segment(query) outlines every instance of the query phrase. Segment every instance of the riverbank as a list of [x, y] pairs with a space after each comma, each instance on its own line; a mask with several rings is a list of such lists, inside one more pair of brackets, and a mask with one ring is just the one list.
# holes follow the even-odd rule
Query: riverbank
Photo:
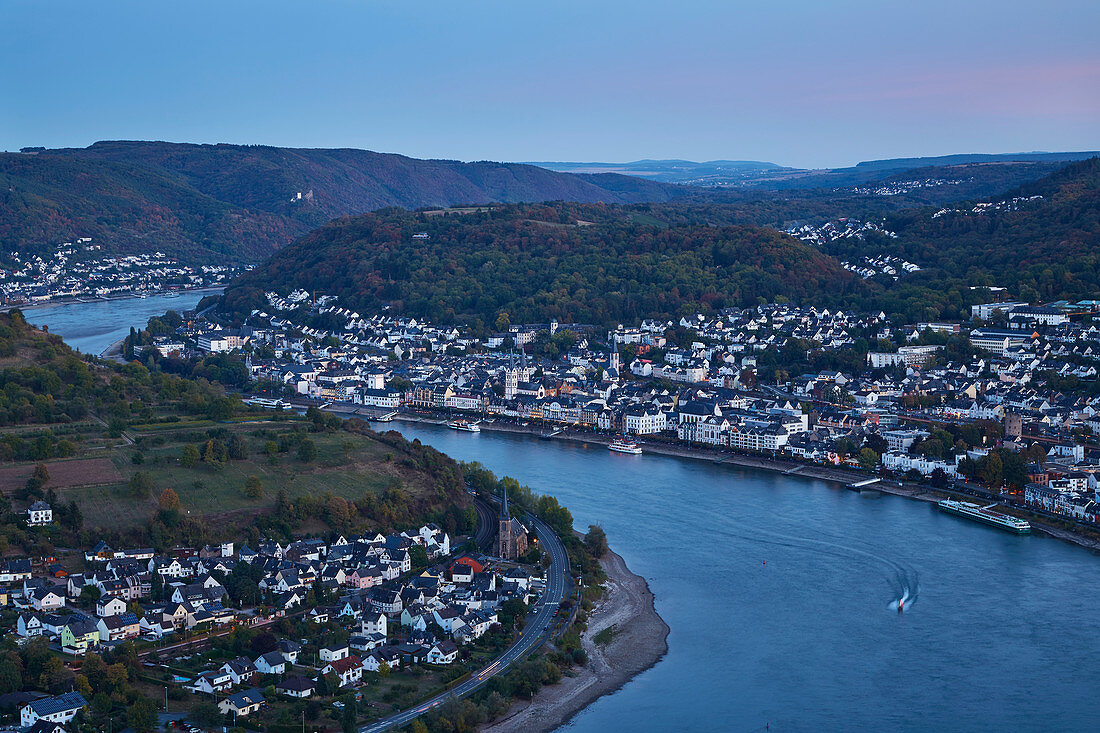
[[108, 346], [100, 355], [100, 357], [110, 359], [121, 359], [123, 353], [123, 349], [126, 339], [121, 339]]
[[224, 285], [196, 288], [185, 288], [177, 290], [153, 291], [142, 293], [130, 293], [99, 297], [63, 297], [42, 302], [0, 306], [0, 312], [6, 312], [16, 309], [23, 311], [38, 310], [51, 307], [67, 305], [105, 303], [167, 296], [171, 293], [183, 294], [187, 293], [220, 292], [224, 290]]
[[[586, 665], [575, 670], [575, 675], [565, 677], [556, 685], [545, 687], [529, 701], [515, 702], [505, 716], [482, 728], [483, 733], [503, 733], [520, 730], [530, 733], [547, 733], [560, 727], [599, 698], [617, 691], [633, 678], [652, 667], [667, 653], [668, 626], [656, 612], [653, 595], [646, 581], [629, 570], [621, 556], [609, 551], [600, 562], [607, 575], [604, 596], [589, 617], [587, 630], [582, 634], [582, 644], [590, 659]], [[611, 640], [605, 644], [596, 644], [595, 637], [610, 628]]]
[[[717, 464], [756, 469], [832, 482], [843, 486], [867, 480], [868, 474], [842, 468], [802, 463], [797, 461], [721, 451], [699, 446], [683, 446], [639, 439], [638, 443], [646, 453], [711, 462]], [[1016, 515], [1028, 519], [1035, 531], [1093, 551], [1100, 551], [1100, 534], [1085, 529], [1077, 530], [1054, 525], [1053, 519], [1011, 506], [1003, 506]], [[944, 498], [955, 498], [970, 501], [979, 500], [970, 495], [906, 481], [882, 480], [865, 490], [913, 499], [927, 503], [934, 503]], [[496, 421], [490, 422], [480, 421], [481, 431], [509, 433], [538, 437], [545, 435], [548, 429], [544, 426], [528, 426]], [[610, 436], [580, 431], [564, 430], [550, 439], [606, 446], [614, 439]], [[444, 425], [446, 420], [410, 414], [399, 414], [395, 419]]]

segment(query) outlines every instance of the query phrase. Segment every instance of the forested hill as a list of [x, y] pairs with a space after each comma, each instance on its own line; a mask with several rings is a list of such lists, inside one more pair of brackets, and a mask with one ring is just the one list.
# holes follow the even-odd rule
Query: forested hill
[[195, 260], [258, 260], [299, 235], [336, 217], [358, 214], [389, 206], [412, 208], [465, 204], [556, 200], [622, 202], [665, 201], [676, 195], [676, 187], [615, 174], [578, 176], [521, 164], [424, 160], [354, 149], [295, 149], [264, 146], [206, 145], [119, 141], [97, 143], [85, 149], [44, 150], [34, 154], [0, 154], [0, 241], [6, 249], [36, 252], [75, 237], [90, 236], [117, 252], [146, 252], [152, 247]]
[[[1042, 300], [1100, 298], [1100, 158], [1093, 158], [1066, 166], [1044, 178], [988, 199], [939, 207], [925, 207], [889, 214], [884, 227], [897, 233], [897, 239], [870, 236], [864, 240], [842, 240], [829, 245], [826, 250], [839, 257], [854, 260], [862, 256], [887, 253], [900, 255], [926, 269], [911, 281], [920, 284], [934, 278], [941, 284], [1007, 286], [1012, 296], [1033, 302]], [[936, 290], [943, 292], [948, 289], [937, 285]]]
[[[299, 288], [340, 296], [342, 304], [371, 313], [388, 304], [395, 312], [443, 322], [468, 322], [476, 328], [491, 328], [502, 311], [514, 322], [579, 322], [608, 325], [651, 317], [674, 317], [691, 312], [757, 304], [781, 297], [831, 304], [861, 288], [859, 281], [842, 268], [836, 260], [799, 241], [769, 229], [738, 226], [664, 225], [641, 207], [560, 203], [551, 205], [507, 205], [480, 212], [442, 216], [392, 210], [336, 221], [307, 235], [234, 283], [224, 296], [223, 308], [240, 316], [263, 305], [264, 290], [287, 292]], [[421, 231], [431, 238], [413, 239]]]

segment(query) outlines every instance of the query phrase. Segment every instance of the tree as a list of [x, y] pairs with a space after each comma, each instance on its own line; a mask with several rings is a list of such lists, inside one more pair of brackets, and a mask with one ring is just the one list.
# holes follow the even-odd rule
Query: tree
[[23, 685], [22, 670], [18, 655], [10, 651], [0, 659], [0, 694], [6, 694], [19, 691]]
[[255, 499], [263, 496], [264, 490], [260, 479], [254, 475], [250, 475], [246, 480], [244, 488], [244, 492], [247, 497]]
[[32, 476], [38, 480], [43, 486], [50, 481], [50, 474], [47, 466], [43, 463], [37, 463], [33, 471]]
[[160, 495], [158, 502], [161, 511], [166, 512], [179, 512], [181, 509], [181, 502], [176, 492], [171, 488], [166, 488]]
[[344, 705], [342, 715], [342, 729], [343, 733], [356, 733], [356, 728], [357, 710], [355, 694], [349, 694], [344, 697]]
[[313, 441], [308, 438], [303, 438], [299, 444], [297, 452], [297, 456], [298, 460], [306, 463], [311, 462], [317, 457], [317, 450]]
[[228, 448], [229, 458], [233, 460], [245, 460], [248, 456], [248, 443], [244, 438], [238, 435], [234, 435], [230, 440]]
[[211, 439], [205, 444], [202, 457], [203, 462], [213, 467], [218, 468], [222, 467], [229, 458], [228, 449], [221, 440]]
[[498, 617], [501, 624], [505, 629], [510, 630], [514, 628], [522, 628], [527, 611], [527, 606], [522, 600], [516, 599], [511, 599], [502, 603], [498, 611]]
[[590, 525], [584, 541], [586, 548], [591, 555], [596, 558], [602, 558], [609, 550], [605, 532], [602, 528], [596, 525]]
[[418, 544], [414, 544], [409, 548], [410, 560], [412, 567], [417, 568], [424, 568], [428, 566], [429, 560], [427, 553], [424, 547]]
[[873, 469], [879, 465], [880, 458], [879, 454], [869, 447], [864, 447], [859, 454], [858, 460], [861, 466], [862, 467], [869, 470]]
[[982, 458], [980, 462], [980, 475], [983, 481], [992, 488], [996, 488], [1000, 487], [1003, 481], [1003, 462], [1000, 455], [996, 452], [992, 452]]
[[143, 471], [138, 471], [132, 475], [128, 483], [131, 494], [136, 497], [141, 498], [146, 498], [150, 496], [154, 487], [154, 482], [150, 473]]
[[224, 724], [225, 719], [215, 703], [204, 701], [194, 704], [188, 717], [201, 727], [210, 729], [219, 728]]
[[101, 598], [101, 590], [96, 586], [88, 584], [83, 587], [80, 594], [79, 599], [80, 604], [85, 607], [91, 607]]
[[138, 733], [151, 733], [157, 726], [156, 706], [149, 698], [142, 696], [128, 706], [126, 716], [127, 724]]
[[197, 466], [201, 458], [198, 448], [193, 445], [185, 445], [181, 451], [180, 462], [183, 467], [190, 468]]

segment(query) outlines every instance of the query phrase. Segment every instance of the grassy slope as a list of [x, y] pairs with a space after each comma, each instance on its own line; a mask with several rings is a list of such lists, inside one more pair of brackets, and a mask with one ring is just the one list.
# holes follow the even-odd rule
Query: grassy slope
[[[119, 403], [87, 399], [89, 414], [73, 421], [60, 412], [51, 423], [30, 418], [18, 422], [19, 407], [7, 405], [7, 424], [0, 428], [0, 445], [6, 436], [30, 447], [44, 433], [76, 444], [72, 457], [40, 459], [53, 470], [45, 488], [55, 490], [62, 502], [75, 501], [83, 513], [85, 529], [126, 529], [148, 525], [158, 508], [157, 499], [163, 490], [171, 487], [179, 496], [184, 511], [204, 518], [212, 530], [244, 527], [254, 517], [273, 508], [278, 491], [285, 490], [290, 497], [334, 495], [351, 501], [392, 489], [399, 489], [412, 511], [426, 513], [437, 511], [465, 493], [440, 490], [441, 482], [429, 464], [446, 467], [454, 465], [428, 449], [424, 450], [368, 432], [312, 432], [307, 435], [317, 448], [317, 459], [306, 464], [296, 459], [293, 447], [273, 462], [262, 452], [266, 441], [311, 424], [290, 418], [271, 420], [271, 412], [242, 413], [231, 422], [216, 422], [184, 409], [186, 401], [198, 399], [205, 393], [184, 390], [195, 383], [173, 377], [161, 377], [169, 387], [159, 392], [143, 381], [144, 366], [91, 366], [91, 383], [83, 389], [90, 394], [116, 393], [127, 406], [140, 401], [149, 411], [130, 415], [123, 438], [107, 438], [107, 421], [118, 412]], [[26, 386], [31, 377], [48, 382], [72, 363], [74, 353], [57, 338], [27, 325], [18, 314], [0, 314], [0, 354], [0, 394], [27, 394], [38, 397], [42, 391]], [[205, 465], [185, 469], [179, 461], [183, 445], [203, 445], [210, 429], [228, 431], [247, 440], [249, 458], [229, 461], [220, 469]], [[4, 494], [10, 496], [20, 489], [38, 459], [23, 452], [0, 464], [5, 471]], [[154, 488], [148, 498], [135, 498], [127, 485], [131, 476], [139, 470], [151, 474]], [[108, 460], [119, 472], [101, 469], [96, 477], [75, 475], [71, 469], [90, 459]], [[259, 477], [266, 491], [262, 498], [247, 498], [242, 488], [250, 475]], [[55, 380], [52, 392], [62, 405], [76, 387], [63, 377]], [[141, 465], [131, 460], [139, 451], [145, 455]], [[15, 509], [20, 512], [28, 502], [17, 499]], [[164, 399], [165, 393], [183, 396], [174, 401]]]

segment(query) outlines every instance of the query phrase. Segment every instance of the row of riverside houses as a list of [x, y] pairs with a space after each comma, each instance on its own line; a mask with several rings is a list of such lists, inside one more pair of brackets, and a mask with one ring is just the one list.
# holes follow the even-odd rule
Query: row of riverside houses
[[161, 252], [108, 256], [100, 255], [101, 245], [93, 244], [91, 238], [83, 237], [74, 241], [57, 244], [51, 256], [45, 258], [13, 252], [8, 255], [13, 264], [11, 270], [0, 270], [0, 301], [5, 303], [44, 302], [63, 297], [97, 296], [101, 297], [120, 294], [154, 292], [170, 289], [202, 287], [224, 283], [238, 272], [238, 268], [218, 265], [185, 266]]
[[[856, 462], [848, 446], [873, 445], [884, 470], [953, 476], [962, 457], [980, 458], [995, 442], [932, 449], [928, 435], [897, 433], [905, 421], [916, 419], [960, 425], [972, 422], [1000, 422], [1004, 427], [1004, 448], [1029, 451], [1038, 439], [1051, 449], [1050, 461], [1073, 455], [1071, 471], [1091, 475], [1098, 471], [1074, 435], [1100, 433], [1100, 395], [1051, 389], [1042, 383], [1048, 376], [1094, 384], [1100, 368], [1100, 326], [1071, 320], [1100, 306], [1090, 301], [1033, 306], [1015, 301], [974, 306], [974, 323], [893, 324], [884, 313], [851, 313], [784, 303], [686, 316], [676, 321], [643, 320], [636, 326], [620, 325], [606, 333], [606, 348], [596, 344], [594, 328], [553, 323], [518, 326], [481, 344], [458, 329], [385, 314], [367, 317], [339, 306], [336, 298], [296, 292], [286, 297], [268, 293], [269, 310], [255, 312], [240, 333], [266, 355], [246, 359], [252, 376], [284, 385], [289, 393], [383, 409], [429, 409], [667, 438], [730, 449], [771, 453], [829, 463]], [[761, 357], [791, 347], [819, 352], [854, 350], [861, 340], [868, 345], [863, 368], [852, 372], [823, 371], [790, 376], [782, 383], [763, 387], [756, 378]], [[537, 335], [568, 328], [576, 332], [575, 344], [557, 360], [533, 359], [526, 353]], [[343, 331], [320, 332], [293, 321], [302, 310], [347, 321]], [[977, 351], [973, 357], [952, 361], [942, 346], [946, 337], [965, 338]], [[220, 326], [198, 323], [180, 333], [185, 340]]]

